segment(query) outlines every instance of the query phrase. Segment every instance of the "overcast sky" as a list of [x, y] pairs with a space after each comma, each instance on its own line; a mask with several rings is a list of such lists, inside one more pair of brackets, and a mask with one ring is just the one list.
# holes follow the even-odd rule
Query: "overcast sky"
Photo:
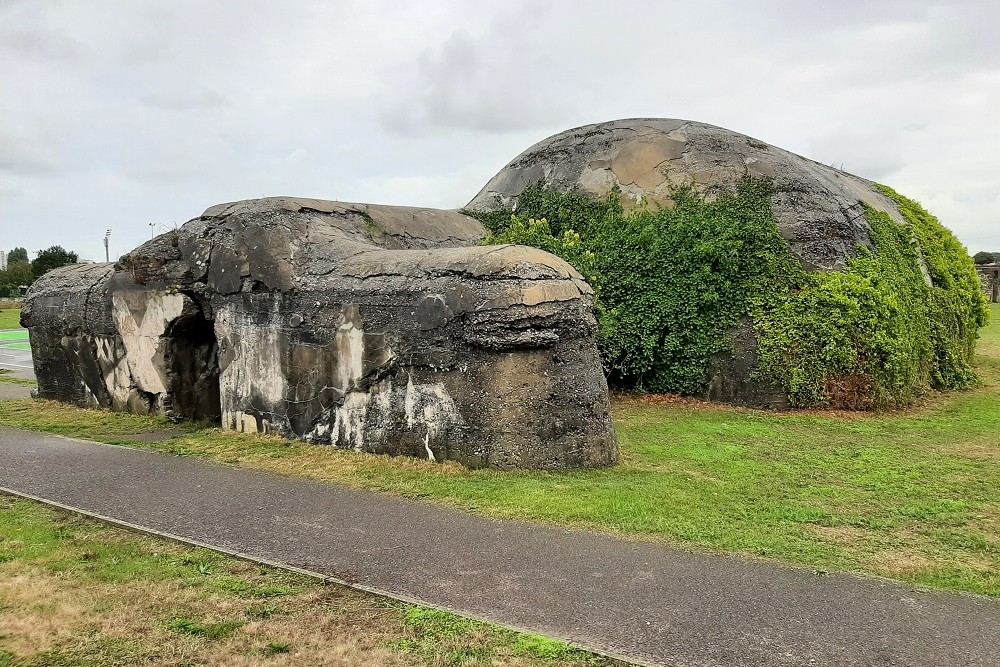
[[127, 251], [157, 231], [182, 223], [218, 202], [277, 195], [452, 208], [465, 204], [510, 159], [537, 140], [573, 126], [626, 117], [672, 117], [714, 123], [887, 184], [920, 201], [940, 217], [971, 250], [1000, 250], [1000, 2], [762, 0], [677, 2], [616, 0], [390, 1], [0, 0], [0, 249], [25, 246], [31, 253], [57, 243], [92, 259], [103, 259], [102, 235], [110, 228], [112, 258]]

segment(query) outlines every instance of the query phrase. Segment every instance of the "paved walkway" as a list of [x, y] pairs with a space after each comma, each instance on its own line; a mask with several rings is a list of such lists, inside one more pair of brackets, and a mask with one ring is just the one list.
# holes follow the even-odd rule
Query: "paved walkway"
[[841, 574], [821, 576], [807, 570], [687, 552], [663, 546], [574, 531], [480, 518], [448, 509], [293, 478], [211, 464], [202, 461], [0, 428], [0, 486], [186, 538], [329, 575], [365, 587], [427, 602], [656, 664], [737, 667], [755, 665], [997, 667], [1000, 643], [1000, 602], [977, 597], [915, 590], [904, 585]]
[[30, 386], [6, 382], [0, 377], [0, 400], [15, 400], [19, 399], [30, 398], [32, 389]]

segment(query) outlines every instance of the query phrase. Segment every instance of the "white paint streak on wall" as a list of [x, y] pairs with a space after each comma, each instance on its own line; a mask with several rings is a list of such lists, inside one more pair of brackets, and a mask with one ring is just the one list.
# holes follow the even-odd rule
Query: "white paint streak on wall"
[[359, 452], [363, 450], [365, 439], [365, 422], [371, 397], [367, 392], [351, 392], [344, 397], [344, 404], [335, 408], [334, 422], [332, 438], [335, 438], [337, 444], [345, 448], [349, 448]]
[[405, 422], [406, 428], [422, 440], [429, 460], [436, 460], [431, 445], [453, 426], [462, 426], [466, 423], [443, 383], [414, 383], [410, 375], [405, 388], [393, 387], [390, 380], [375, 386], [368, 392], [352, 392], [345, 396], [344, 405], [334, 407], [331, 441], [337, 446], [362, 451], [367, 441], [369, 451], [392, 435], [391, 427]]
[[412, 375], [409, 375], [405, 393], [404, 408], [408, 428], [413, 428], [416, 422], [416, 403], [417, 397], [415, 388], [412, 379]]
[[231, 355], [232, 360], [220, 373], [220, 388], [223, 416], [223, 425], [227, 428], [247, 432], [257, 432], [257, 420], [244, 412], [245, 402], [251, 397], [256, 395], [271, 406], [281, 406], [287, 395], [287, 382], [281, 371], [281, 356], [286, 353], [279, 344], [280, 302], [273, 300], [270, 326], [262, 326], [249, 320], [242, 310], [242, 305], [227, 304], [216, 312], [215, 329], [217, 338], [231, 348], [225, 352]]
[[174, 293], [135, 292], [136, 302], [143, 301], [146, 307], [139, 321], [134, 312], [142, 312], [142, 308], [130, 309], [128, 293], [114, 295], [112, 301], [113, 314], [117, 328], [124, 344], [126, 353], [125, 359], [135, 385], [141, 390], [155, 394], [162, 394], [166, 392], [165, 380], [158, 369], [162, 367], [160, 341], [168, 325], [182, 314], [186, 296]]
[[392, 379], [387, 379], [379, 386], [372, 388], [371, 408], [376, 418], [368, 419], [366, 425], [368, 438], [373, 442], [385, 442], [388, 436], [390, 423], [386, 420], [391, 413]]
[[451, 424], [463, 424], [464, 422], [458, 409], [443, 383], [435, 383], [431, 385], [423, 385], [434, 398], [423, 405], [423, 422], [426, 426], [430, 437], [435, 438], [443, 432]]
[[432, 441], [452, 424], [465, 424], [457, 407], [443, 383], [414, 384], [410, 375], [407, 385], [404, 404], [407, 426], [412, 429], [424, 428]]
[[228, 429], [240, 432], [253, 434], [258, 432], [257, 419], [253, 416], [240, 411], [224, 411], [222, 415], [222, 422], [224, 427]]
[[363, 376], [364, 338], [363, 329], [357, 328], [349, 321], [340, 325], [335, 336], [335, 342], [337, 353], [337, 374], [338, 388], [345, 393], [352, 391], [357, 389], [358, 382]]

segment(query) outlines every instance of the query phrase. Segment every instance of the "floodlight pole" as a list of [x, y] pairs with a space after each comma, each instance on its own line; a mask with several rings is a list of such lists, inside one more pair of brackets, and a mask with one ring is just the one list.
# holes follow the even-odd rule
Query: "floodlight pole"
[[106, 262], [110, 262], [109, 253], [109, 241], [111, 234], [111, 229], [107, 229], [104, 238], [104, 243], [106, 255]]

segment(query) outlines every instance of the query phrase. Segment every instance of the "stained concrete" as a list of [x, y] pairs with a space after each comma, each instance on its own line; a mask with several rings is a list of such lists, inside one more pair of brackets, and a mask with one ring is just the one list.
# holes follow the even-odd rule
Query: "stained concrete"
[[990, 264], [986, 265], [976, 265], [978, 275], [982, 284], [983, 292], [986, 297], [990, 302], [995, 303], [1000, 302], [1000, 264]]
[[273, 434], [360, 451], [456, 461], [472, 467], [550, 469], [607, 466], [618, 460], [606, 383], [598, 356], [592, 289], [568, 263], [541, 250], [518, 246], [476, 246], [486, 233], [479, 222], [458, 212], [289, 198], [270, 198], [214, 206], [178, 229], [145, 243], [114, 264], [73, 266], [55, 270], [36, 281], [26, 297], [21, 321], [29, 328], [40, 396], [87, 406], [197, 420], [218, 420], [226, 429]]
[[[473, 467], [552, 469], [607, 466], [617, 461], [617, 448], [596, 341], [593, 291], [572, 267], [546, 252], [518, 246], [477, 247], [487, 231], [472, 218], [455, 211], [280, 197], [219, 204], [179, 228], [135, 248], [117, 264], [62, 268], [38, 279], [27, 296], [23, 321], [30, 327], [41, 396], [88, 406], [220, 422], [227, 429], [275, 434], [362, 451], [458, 461]], [[872, 249], [865, 204], [905, 224], [896, 206], [866, 180], [724, 128], [677, 119], [629, 119], [591, 125], [562, 132], [529, 148], [498, 173], [467, 206], [471, 209], [512, 208], [526, 187], [541, 180], [553, 187], [605, 196], [618, 187], [625, 207], [670, 207], [675, 186], [689, 186], [711, 198], [732, 190], [744, 175], [773, 178], [772, 208], [780, 231], [807, 271], [842, 270], [860, 247]], [[707, 399], [766, 408], [788, 407], [787, 395], [754, 375], [759, 364], [756, 331], [745, 323], [729, 334], [733, 349], [715, 357], [706, 379]]]
[[684, 551], [664, 545], [508, 521], [494, 521], [450, 509], [281, 476], [215, 465], [195, 460], [0, 428], [0, 486], [193, 540], [318, 572], [366, 587], [416, 599], [655, 664], [712, 667], [788, 666], [915, 667], [994, 667], [1000, 642], [1000, 602], [992, 599], [924, 590], [893, 582]]

